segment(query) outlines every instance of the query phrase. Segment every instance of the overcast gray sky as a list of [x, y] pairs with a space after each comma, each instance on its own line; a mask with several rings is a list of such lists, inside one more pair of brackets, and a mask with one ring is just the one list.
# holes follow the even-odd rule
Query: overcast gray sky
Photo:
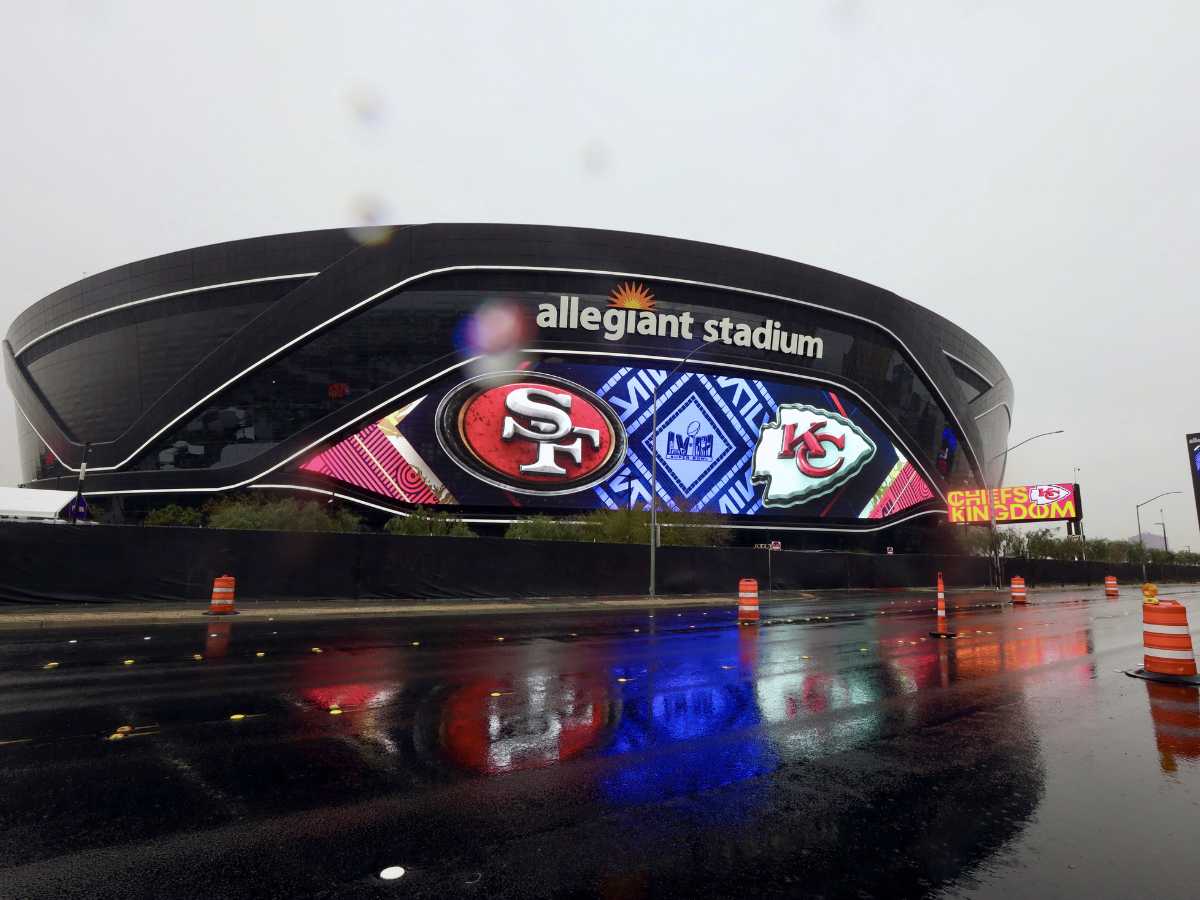
[[[1016, 385], [1013, 441], [1052, 428], [1066, 431], [1013, 452], [1007, 482], [1068, 481], [1080, 466], [1089, 537], [1134, 535], [1134, 504], [1165, 490], [1185, 492], [1162, 501], [1172, 545], [1200, 548], [1183, 435], [1200, 429], [1196, 371], [1200, 130], [1200, 4], [1193, 2], [1004, 2], [556, 3], [62, 3], [5, 1], [5, 49], [0, 55], [4, 102], [3, 330], [24, 306], [83, 275], [163, 252], [253, 235], [355, 224], [369, 208], [396, 222], [485, 221], [594, 226], [693, 238], [781, 255], [881, 284], [948, 317], [981, 338], [1001, 359]], [[11, 399], [5, 390], [0, 407], [0, 484], [18, 480]], [[1158, 521], [1156, 502], [1142, 520]]]

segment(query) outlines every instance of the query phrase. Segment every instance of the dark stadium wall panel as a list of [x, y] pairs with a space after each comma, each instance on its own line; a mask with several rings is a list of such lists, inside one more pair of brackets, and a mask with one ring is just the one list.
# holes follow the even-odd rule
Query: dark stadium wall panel
[[[894, 333], [933, 381], [977, 456], [986, 459], [995, 454], [993, 434], [985, 441], [975, 416], [994, 406], [1011, 410], [1012, 386], [999, 363], [979, 342], [941, 317], [891, 293], [856, 280], [794, 262], [723, 247], [673, 239], [586, 229], [489, 225], [430, 225], [399, 228], [387, 243], [376, 246], [355, 246], [339, 231], [231, 242], [224, 271], [212, 263], [185, 279], [178, 273], [152, 285], [144, 274], [111, 281], [100, 275], [51, 296], [18, 319], [10, 331], [5, 353], [8, 378], [19, 405], [52, 449], [71, 467], [78, 467], [86, 435], [72, 435], [11, 356], [13, 349], [36, 337], [39, 327], [55, 327], [79, 314], [130, 299], [117, 287], [137, 284], [142, 294], [170, 284], [192, 284], [244, 274], [260, 275], [291, 266], [305, 269], [304, 259], [320, 260], [320, 274], [297, 285], [222, 342], [156, 398], [147, 394], [122, 414], [133, 419], [105, 425], [113, 440], [94, 440], [89, 461], [89, 488], [102, 471], [126, 460], [155, 434], [237, 374], [263, 359], [264, 354], [312, 330], [355, 303], [416, 274], [460, 266], [518, 266], [594, 270], [697, 281], [794, 298], [872, 321]], [[980, 372], [994, 387], [968, 403], [960, 393], [947, 351]], [[171, 482], [158, 471], [130, 475], [125, 483], [144, 487]], [[295, 434], [284, 449], [276, 448], [253, 462], [255, 472], [308, 437]], [[253, 266], [254, 246], [261, 241], [268, 262]], [[151, 270], [175, 254], [129, 267]], [[198, 487], [214, 476], [190, 472]], [[90, 298], [87, 303], [68, 304], [71, 296]], [[173, 273], [175, 267], [162, 263], [163, 272]], [[120, 474], [113, 473], [112, 484], [122, 483]], [[218, 479], [228, 484], [231, 469]], [[53, 310], [38, 312], [48, 302]]]
[[269, 276], [319, 271], [358, 246], [346, 231], [338, 229], [286, 234], [238, 240], [178, 251], [130, 263], [92, 275], [52, 293], [17, 316], [6, 337], [17, 353], [36, 338], [70, 321], [146, 297]]
[[124, 310], [92, 320], [59, 333], [29, 349], [21, 362], [77, 443], [81, 435], [94, 442], [112, 441], [154, 400], [221, 343], [293, 288], [293, 282], [269, 282], [211, 291]]

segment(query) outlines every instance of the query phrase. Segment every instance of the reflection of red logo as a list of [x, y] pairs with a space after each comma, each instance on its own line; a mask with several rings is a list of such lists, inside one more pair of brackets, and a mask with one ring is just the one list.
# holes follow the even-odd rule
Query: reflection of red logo
[[446, 755], [456, 764], [464, 768], [492, 774], [549, 766], [577, 756], [595, 743], [610, 721], [610, 701], [605, 684], [594, 676], [564, 675], [548, 685], [532, 677], [528, 683], [509, 683], [487, 680], [477, 681], [458, 689], [447, 699], [442, 715], [441, 737]]
[[330, 383], [327, 388], [327, 394], [329, 399], [334, 400], [341, 400], [348, 396], [350, 392], [348, 384], [339, 382], [337, 383]]
[[797, 425], [789, 422], [785, 427], [779, 457], [781, 459], [794, 458], [800, 471], [811, 478], [823, 478], [837, 472], [845, 460], [839, 456], [833, 464], [825, 467], [813, 466], [810, 461], [811, 457], [823, 458], [827, 455], [823, 443], [831, 444], [841, 450], [845, 449], [845, 437], [841, 435], [832, 435], [819, 432], [829, 423], [823, 420], [812, 423], [807, 430], [797, 435]]
[[615, 413], [602, 399], [580, 386], [551, 376], [524, 372], [495, 377], [486, 376], [466, 382], [450, 391], [440, 404], [436, 418], [439, 440], [448, 454], [465, 469], [488, 483], [520, 493], [563, 494], [583, 490], [603, 480], [625, 455], [625, 434]]

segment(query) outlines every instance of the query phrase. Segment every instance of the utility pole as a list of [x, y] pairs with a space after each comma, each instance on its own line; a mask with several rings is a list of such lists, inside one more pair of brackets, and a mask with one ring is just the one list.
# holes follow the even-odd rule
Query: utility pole
[[657, 504], [657, 411], [658, 389], [660, 384], [664, 384], [696, 353], [707, 345], [702, 343], [691, 350], [670, 370], [661, 382], [656, 382], [652, 389], [651, 482], [650, 513], [650, 533], [649, 598], [653, 600], [656, 594], [656, 550], [658, 541]]
[[[1077, 522], [1080, 540], [1080, 553], [1082, 561], [1086, 561], [1086, 541], [1084, 533], [1083, 519], [1080, 517]], [[1079, 498], [1078, 493], [1079, 477], [1080, 467], [1073, 467], [1074, 475], [1074, 485], [1076, 492], [1076, 502], [1078, 511]]]
[[1156, 500], [1166, 496], [1184, 493], [1181, 491], [1168, 491], [1155, 496], [1136, 505], [1135, 511], [1138, 533], [1138, 539], [1141, 550], [1143, 582], [1147, 579], [1146, 554], [1144, 540], [1142, 533], [1142, 528], [1140, 522], [1140, 508]]
[[[987, 483], [986, 463], [982, 468], [984, 484], [987, 495], [989, 516], [989, 553], [993, 569], [994, 589], [999, 591], [1003, 586], [1003, 571], [1002, 567], [994, 505], [995, 499], [992, 487]], [[1005, 457], [1013, 450], [1038, 438], [1063, 433], [1063, 429], [1051, 431], [1034, 435], [1011, 446], [992, 458], [993, 462]]]

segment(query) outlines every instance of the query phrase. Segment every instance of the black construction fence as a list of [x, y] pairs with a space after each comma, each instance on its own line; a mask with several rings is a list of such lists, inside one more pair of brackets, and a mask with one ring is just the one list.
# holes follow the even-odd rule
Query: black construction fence
[[[427, 538], [396, 535], [243, 531], [173, 527], [0, 523], [0, 603], [207, 601], [216, 575], [235, 575], [239, 600], [523, 598], [646, 594], [648, 586], [648, 547], [638, 545], [524, 541], [489, 538]], [[912, 554], [888, 556], [832, 552], [771, 552], [749, 548], [662, 547], [658, 551], [659, 593], [677, 595], [735, 592], [739, 577], [753, 577], [777, 590], [856, 588], [863, 589], [931, 587], [939, 570], [948, 585], [959, 589], [989, 584], [988, 562], [985, 558]], [[1139, 565], [1016, 559], [1005, 561], [1005, 576], [1023, 575], [1030, 587], [1066, 584], [1101, 584], [1106, 575], [1115, 575], [1124, 586], [1142, 582]], [[1200, 582], [1200, 567], [1150, 566], [1150, 580]]]

